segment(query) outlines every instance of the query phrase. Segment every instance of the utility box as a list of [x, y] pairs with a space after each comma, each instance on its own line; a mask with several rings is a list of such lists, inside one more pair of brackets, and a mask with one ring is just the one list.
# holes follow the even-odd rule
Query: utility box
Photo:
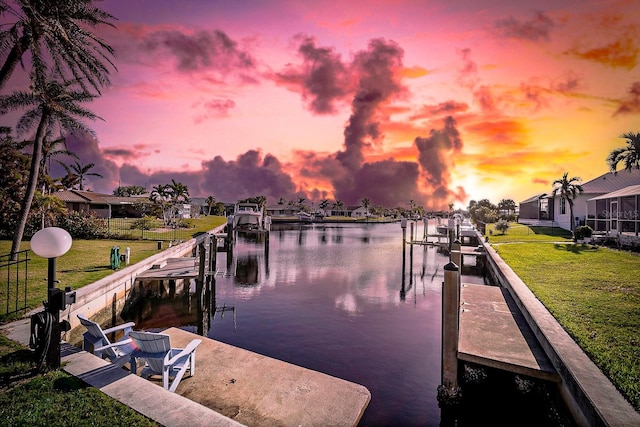
[[117, 246], [115, 246], [111, 248], [110, 261], [110, 265], [111, 269], [115, 270], [119, 268], [120, 264], [120, 248]]

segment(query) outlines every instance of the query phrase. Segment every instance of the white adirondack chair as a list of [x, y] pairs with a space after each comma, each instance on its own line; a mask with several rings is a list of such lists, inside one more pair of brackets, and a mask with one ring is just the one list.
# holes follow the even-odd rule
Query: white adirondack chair
[[153, 375], [161, 375], [163, 379], [163, 387], [171, 392], [175, 392], [180, 382], [188, 369], [190, 377], [195, 374], [195, 366], [196, 348], [203, 341], [199, 339], [192, 340], [184, 349], [178, 348], [171, 348], [170, 337], [165, 334], [140, 331], [131, 331], [130, 336], [133, 341], [137, 345], [138, 349], [132, 353], [132, 372], [136, 372], [137, 363], [136, 358], [144, 359], [145, 363], [141, 376], [145, 377], [149, 377]]
[[[128, 335], [136, 323], [130, 322], [117, 326], [103, 330], [99, 324], [90, 320], [83, 314], [78, 314], [77, 316], [81, 324], [88, 330], [83, 335], [83, 349], [90, 352], [99, 357], [109, 359], [115, 365], [122, 367], [130, 360], [130, 354], [137, 348]], [[113, 332], [117, 332], [123, 330], [123, 335], [118, 341], [111, 343], [107, 335]]]

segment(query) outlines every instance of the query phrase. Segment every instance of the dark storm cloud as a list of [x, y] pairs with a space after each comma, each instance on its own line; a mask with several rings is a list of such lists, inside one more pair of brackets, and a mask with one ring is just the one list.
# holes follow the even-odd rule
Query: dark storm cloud
[[143, 51], [167, 53], [174, 57], [177, 62], [176, 67], [179, 71], [188, 72], [212, 69], [225, 73], [237, 70], [253, 70], [256, 65], [255, 59], [247, 52], [239, 48], [237, 43], [222, 31], [216, 30], [212, 32], [200, 31], [189, 34], [175, 30], [164, 30], [147, 34], [142, 41]]
[[418, 164], [414, 162], [388, 160], [366, 163], [355, 173], [353, 186], [349, 188], [335, 188], [336, 198], [353, 204], [366, 196], [375, 204], [389, 207], [406, 206], [409, 200], [425, 200], [424, 194], [420, 194], [418, 187], [419, 171]]
[[227, 202], [234, 202], [240, 199], [256, 196], [266, 196], [269, 202], [277, 201], [280, 197], [291, 198], [296, 194], [296, 188], [290, 176], [284, 172], [278, 159], [268, 153], [263, 157], [259, 151], [251, 150], [238, 156], [235, 161], [226, 161], [219, 156], [203, 163], [200, 171], [181, 172], [167, 171], [161, 171], [145, 174], [133, 165], [123, 165], [120, 170], [122, 185], [140, 185], [150, 190], [153, 186], [170, 183], [172, 179], [185, 184], [188, 188], [191, 197], [206, 197], [213, 194], [217, 200]]
[[439, 130], [433, 129], [430, 132], [430, 136], [425, 138], [421, 137], [416, 138], [414, 142], [419, 154], [418, 160], [423, 171], [422, 175], [431, 189], [433, 195], [436, 200], [449, 200], [453, 195], [448, 188], [451, 180], [450, 169], [454, 164], [454, 156], [462, 151], [463, 144], [456, 126], [455, 120], [449, 116], [445, 121], [443, 129]]
[[[58, 156], [53, 159], [68, 165], [74, 164], [77, 160], [82, 167], [92, 163], [95, 165], [87, 172], [101, 174], [103, 177], [89, 176], [85, 176], [84, 189], [89, 189], [93, 191], [111, 193], [117, 184], [118, 180], [118, 168], [116, 164], [110, 160], [106, 159], [98, 144], [98, 140], [90, 135], [77, 133], [66, 137], [66, 145], [68, 150], [78, 156], [78, 160], [67, 156]], [[52, 162], [51, 174], [55, 178], [60, 178], [67, 174], [64, 168], [56, 162]]]
[[[379, 137], [378, 124], [375, 115], [379, 106], [393, 97], [404, 93], [405, 89], [400, 80], [400, 73], [402, 69], [402, 59], [405, 52], [394, 42], [380, 39], [371, 40], [367, 50], [358, 52], [355, 56], [352, 68], [359, 77], [356, 92], [352, 101], [352, 113], [344, 133], [344, 151], [337, 153], [336, 157], [348, 171], [355, 172], [360, 168], [363, 158], [363, 148], [368, 145], [371, 140], [375, 140]], [[341, 182], [334, 182], [334, 186], [341, 187], [347, 183]]]
[[502, 37], [509, 38], [522, 39], [532, 41], [545, 41], [549, 40], [549, 34], [555, 25], [553, 21], [541, 11], [536, 11], [531, 19], [522, 21], [512, 17], [507, 18], [496, 21], [494, 29], [497, 34]]
[[237, 157], [235, 161], [228, 162], [217, 156], [211, 161], [203, 162], [202, 179], [200, 183], [200, 194], [214, 194], [220, 200], [233, 201], [244, 198], [263, 195], [270, 201], [277, 200], [281, 197], [289, 198], [295, 193], [296, 188], [290, 176], [284, 172], [278, 159], [268, 153], [263, 158], [259, 151], [251, 150]]
[[308, 102], [308, 109], [317, 114], [328, 114], [336, 112], [335, 103], [342, 100], [349, 90], [349, 76], [347, 69], [334, 49], [326, 47], [317, 47], [314, 38], [304, 36], [298, 48], [298, 52], [303, 61], [300, 65], [289, 64], [282, 72], [276, 74], [277, 81], [300, 90], [304, 101]]

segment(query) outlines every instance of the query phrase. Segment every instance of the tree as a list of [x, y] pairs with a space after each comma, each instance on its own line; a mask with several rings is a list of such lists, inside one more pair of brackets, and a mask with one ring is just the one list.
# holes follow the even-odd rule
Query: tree
[[482, 199], [478, 201], [471, 200], [468, 207], [469, 214], [472, 221], [477, 224], [480, 223], [492, 223], [498, 220], [499, 215], [498, 211], [498, 207], [492, 203], [487, 199]]
[[0, 127], [0, 236], [5, 237], [11, 237], [16, 227], [20, 210], [20, 201], [23, 197], [28, 180], [29, 167], [30, 167], [29, 157], [24, 150], [28, 143], [25, 141], [16, 141], [12, 135], [12, 129], [8, 127]]
[[212, 195], [211, 195], [207, 197], [206, 201], [208, 208], [208, 214], [210, 217], [211, 213], [211, 210], [216, 201], [215, 197]]
[[17, 0], [18, 8], [13, 8], [4, 1], [2, 6], [6, 9], [4, 15], [17, 17], [13, 24], [8, 24], [0, 34], [0, 56], [5, 59], [0, 72], [0, 93], [18, 64], [22, 64], [23, 55], [29, 51], [32, 67], [30, 74], [33, 85], [42, 88], [47, 80], [48, 71], [47, 60], [53, 62], [53, 69], [63, 82], [77, 81], [86, 93], [86, 81], [100, 94], [99, 87], [110, 86], [109, 75], [110, 71], [105, 62], [116, 69], [110, 58], [114, 53], [113, 48], [89, 30], [100, 25], [115, 26], [109, 21], [116, 20], [113, 16], [93, 5], [94, 0]]
[[499, 231], [504, 235], [509, 228], [510, 227], [509, 223], [505, 220], [503, 219], [501, 219], [496, 223], [495, 228], [498, 232]]
[[128, 186], [119, 186], [113, 190], [113, 195], [123, 197], [129, 197], [135, 195], [141, 195], [146, 193], [146, 189], [144, 187], [136, 185], [132, 185]]
[[552, 196], [555, 197], [558, 193], [561, 200], [565, 200], [569, 204], [570, 214], [570, 229], [573, 234], [574, 228], [574, 217], [573, 213], [574, 201], [579, 194], [583, 192], [583, 187], [578, 183], [581, 182], [581, 177], [576, 177], [568, 178], [568, 172], [565, 172], [562, 178], [556, 180], [552, 183], [553, 187]]
[[627, 171], [634, 169], [640, 169], [640, 132], [635, 133], [633, 132], [629, 132], [619, 136], [626, 139], [626, 146], [612, 150], [606, 160], [609, 167], [612, 172], [616, 172], [618, 163], [623, 163]]
[[37, 185], [42, 159], [44, 141], [49, 130], [58, 129], [62, 135], [64, 130], [68, 132], [80, 131], [95, 136], [94, 132], [81, 123], [79, 119], [93, 119], [100, 118], [89, 110], [81, 107], [80, 103], [93, 100], [95, 96], [83, 90], [72, 89], [78, 82], [60, 82], [53, 78], [41, 86], [32, 86], [33, 92], [25, 92], [19, 91], [7, 96], [0, 97], [0, 111], [27, 108], [26, 112], [22, 115], [16, 127], [20, 134], [30, 130], [37, 121], [37, 129], [35, 135], [28, 182], [22, 203], [17, 227], [13, 239], [11, 252], [12, 258], [16, 256], [18, 252]]
[[79, 161], [75, 160], [73, 164], [69, 165], [59, 162], [63, 167], [67, 173], [67, 177], [76, 177], [75, 182], [72, 186], [66, 188], [72, 188], [76, 185], [78, 185], [80, 191], [84, 190], [84, 182], [86, 176], [94, 176], [102, 178], [103, 177], [100, 173], [90, 172], [90, 171], [95, 165], [94, 163], [90, 163], [86, 165], [81, 164]]
[[342, 213], [343, 203], [341, 200], [336, 200], [333, 207], [337, 209], [339, 213]]
[[162, 210], [164, 224], [168, 223], [167, 212], [167, 207], [170, 201], [170, 193], [169, 186], [167, 185], [158, 184], [157, 186], [153, 187], [151, 192], [149, 198], [152, 202], [160, 206]]
[[511, 199], [501, 199], [497, 206], [499, 210], [506, 211], [507, 213], [507, 217], [511, 216], [512, 212], [515, 212], [516, 208], [516, 203]]

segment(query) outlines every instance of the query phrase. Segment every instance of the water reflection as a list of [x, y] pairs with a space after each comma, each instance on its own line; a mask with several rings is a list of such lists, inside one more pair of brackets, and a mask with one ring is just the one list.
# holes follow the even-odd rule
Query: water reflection
[[[189, 311], [190, 317], [180, 315], [170, 316], [172, 324], [163, 326], [179, 326], [229, 344], [364, 385], [372, 393], [372, 399], [359, 425], [440, 425], [441, 415], [436, 396], [440, 382], [441, 346], [441, 290], [444, 266], [450, 259], [434, 246], [402, 246], [400, 224], [390, 224], [329, 224], [297, 226], [274, 224], [269, 238], [238, 235], [230, 252], [218, 252], [217, 273], [199, 290], [190, 286], [187, 296], [161, 296], [135, 321], [140, 328], [156, 327], [167, 313]], [[481, 276], [463, 275], [462, 281], [469, 283], [484, 283]]]

